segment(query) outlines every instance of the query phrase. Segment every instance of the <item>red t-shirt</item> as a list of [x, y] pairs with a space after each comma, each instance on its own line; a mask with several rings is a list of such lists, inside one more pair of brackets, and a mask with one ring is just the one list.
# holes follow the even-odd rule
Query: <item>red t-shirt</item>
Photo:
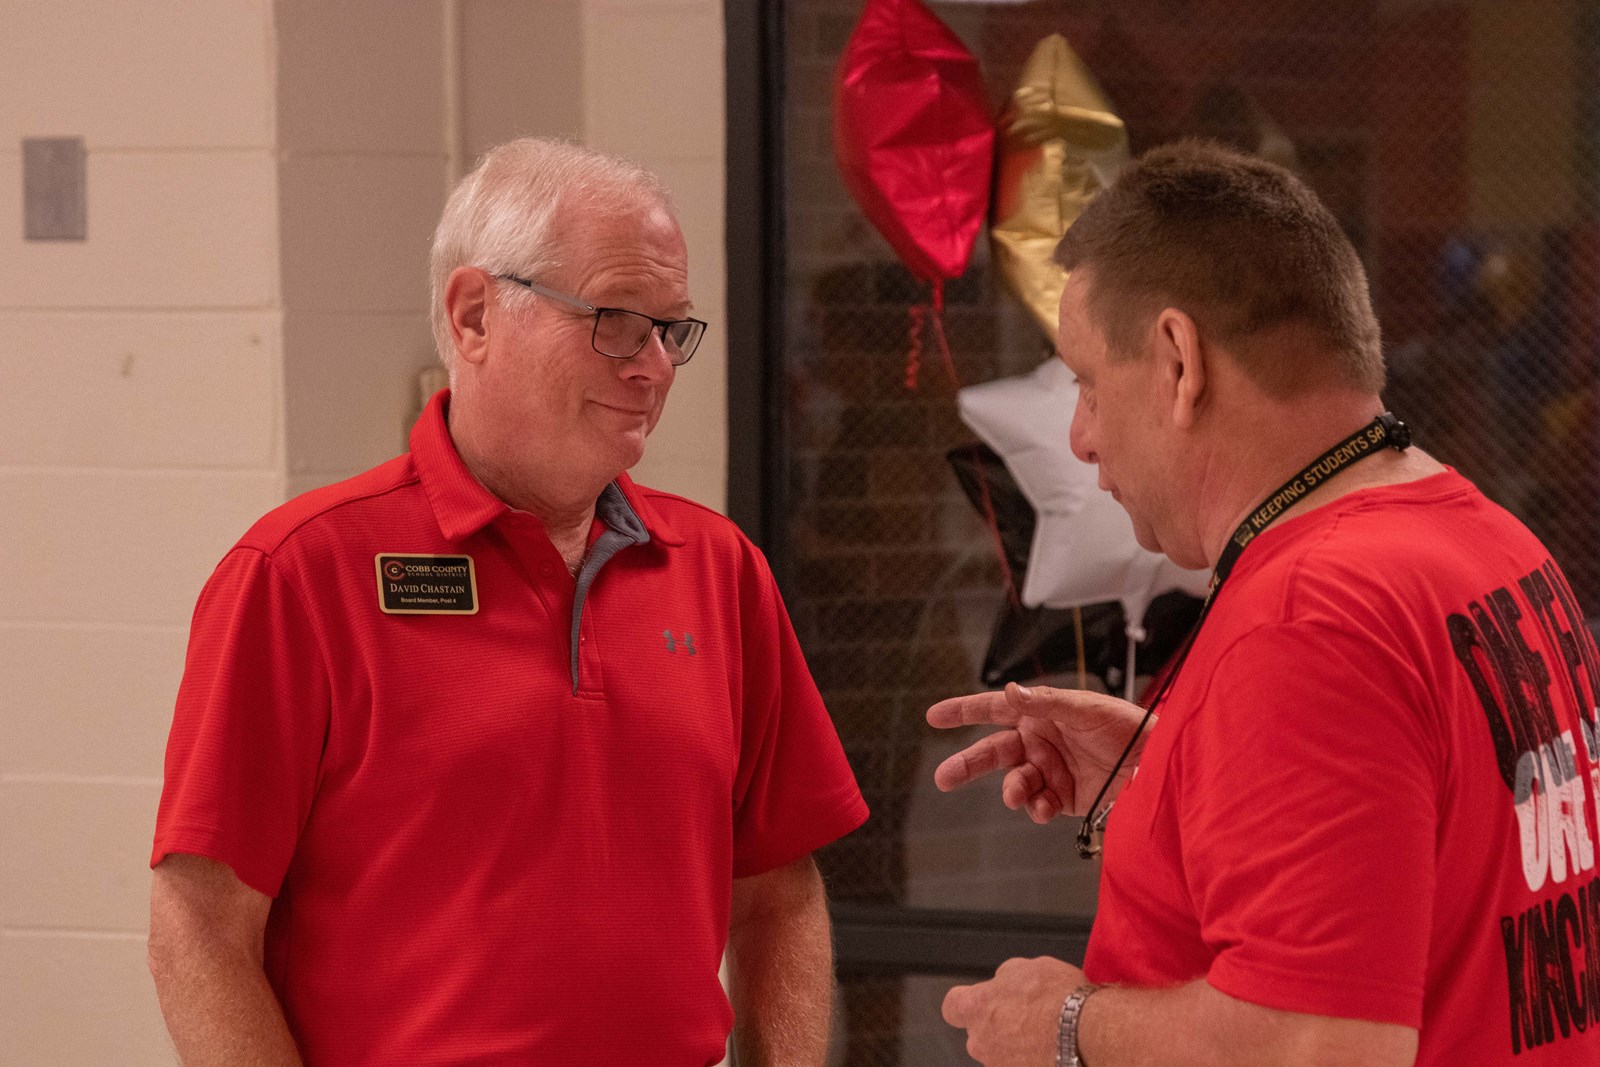
[[1600, 1064], [1600, 883], [1596, 867], [1600, 748], [1594, 733], [1600, 662], [1567, 583], [1538, 540], [1454, 471], [1408, 484], [1361, 490], [1267, 530], [1245, 551], [1162, 707], [1136, 776], [1118, 800], [1108, 827], [1100, 903], [1085, 968], [1092, 980], [1161, 987], [1202, 978], [1232, 997], [1283, 1010], [1420, 1027], [1419, 1066]]
[[347, 482], [303, 496], [264, 517], [223, 560], [199, 600], [171, 736], [152, 864], [174, 851], [224, 860], [245, 883], [274, 898], [266, 933], [266, 970], [308, 1064], [710, 1064], [721, 1059], [732, 1015], [716, 974], [727, 936], [732, 880], [790, 863], [861, 824], [867, 813], [762, 556], [725, 518], [682, 499], [617, 481], [650, 540], [625, 547], [599, 569], [582, 608], [576, 693], [569, 647], [575, 584], [537, 519], [506, 508], [469, 475], [450, 443], [441, 393], [412, 432], [412, 452]]

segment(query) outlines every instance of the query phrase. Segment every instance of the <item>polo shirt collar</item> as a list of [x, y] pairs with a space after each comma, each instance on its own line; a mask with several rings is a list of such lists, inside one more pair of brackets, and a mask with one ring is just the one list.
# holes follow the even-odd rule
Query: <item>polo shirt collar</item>
[[627, 473], [623, 471], [611, 485], [619, 490], [629, 506], [648, 531], [651, 539], [670, 546], [679, 547], [685, 544], [685, 540], [676, 530], [653, 506], [642, 490], [631, 479]]
[[412, 459], [441, 531], [448, 541], [459, 542], [477, 532], [510, 509], [479, 482], [462, 461], [449, 434], [447, 419], [450, 392], [447, 388], [434, 395], [411, 431], [410, 444]]
[[[488, 491], [464, 465], [449, 434], [447, 419], [450, 394], [446, 388], [433, 396], [410, 433], [410, 446], [413, 462], [440, 529], [448, 541], [460, 542], [488, 525], [511, 508]], [[596, 515], [609, 527], [626, 531], [631, 524], [615, 505], [618, 494], [651, 540], [677, 547], [686, 542], [661, 515], [624, 471], [603, 493], [597, 503]]]

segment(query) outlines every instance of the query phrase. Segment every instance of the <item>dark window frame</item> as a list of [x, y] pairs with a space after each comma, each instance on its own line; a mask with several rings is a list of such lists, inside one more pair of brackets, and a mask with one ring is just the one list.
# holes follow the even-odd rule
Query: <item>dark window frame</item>
[[[786, 584], [786, 553], [777, 541], [788, 510], [784, 458], [789, 432], [783, 370], [785, 364], [783, 114], [784, 3], [780, 0], [753, 0], [724, 5], [726, 52], [726, 179], [725, 204], [727, 291], [728, 514], [769, 557], [780, 586]], [[985, 977], [1012, 956], [1047, 954], [1081, 964], [1091, 922], [1082, 918], [835, 903], [832, 907], [837, 969], [842, 976], [889, 975], [956, 975]]]

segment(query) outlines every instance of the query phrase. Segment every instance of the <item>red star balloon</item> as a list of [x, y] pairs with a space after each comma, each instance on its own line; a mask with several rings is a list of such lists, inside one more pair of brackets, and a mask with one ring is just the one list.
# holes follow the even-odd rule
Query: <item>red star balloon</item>
[[935, 285], [936, 306], [940, 282], [963, 274], [987, 214], [995, 134], [977, 61], [955, 35], [918, 0], [868, 0], [839, 64], [836, 84], [834, 135], [836, 157], [846, 185], [868, 219], [883, 234], [913, 276]]

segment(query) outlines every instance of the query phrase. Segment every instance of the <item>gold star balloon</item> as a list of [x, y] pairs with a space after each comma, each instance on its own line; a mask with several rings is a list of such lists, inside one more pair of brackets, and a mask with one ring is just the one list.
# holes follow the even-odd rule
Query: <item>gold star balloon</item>
[[1007, 282], [1053, 341], [1057, 330], [1058, 306], [1066, 275], [1051, 259], [1057, 243], [1094, 195], [1111, 183], [1129, 155], [1126, 129], [1086, 67], [1060, 34], [1044, 38], [1029, 57], [1000, 126], [1002, 139], [997, 166], [994, 219], [990, 232], [996, 265]]

